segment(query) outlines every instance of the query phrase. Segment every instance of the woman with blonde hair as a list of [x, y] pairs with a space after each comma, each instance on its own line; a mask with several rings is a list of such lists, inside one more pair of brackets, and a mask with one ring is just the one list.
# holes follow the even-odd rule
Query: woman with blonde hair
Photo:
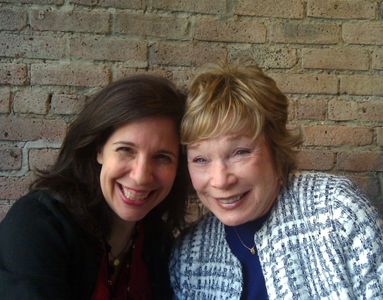
[[180, 237], [172, 256], [170, 264], [171, 281], [177, 299], [379, 299], [383, 294], [383, 221], [366, 197], [346, 178], [322, 173], [294, 171], [296, 150], [302, 141], [300, 131], [292, 131], [287, 128], [288, 104], [286, 96], [279, 90], [274, 81], [255, 66], [224, 65], [211, 67], [198, 75], [191, 84], [186, 111], [181, 127], [181, 143], [186, 145], [189, 172], [194, 189], [200, 200], [210, 212]]

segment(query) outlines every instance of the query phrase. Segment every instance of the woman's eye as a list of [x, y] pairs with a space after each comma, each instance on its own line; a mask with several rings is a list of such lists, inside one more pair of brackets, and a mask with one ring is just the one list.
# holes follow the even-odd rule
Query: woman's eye
[[172, 157], [169, 156], [164, 154], [160, 154], [155, 157], [157, 161], [160, 161], [158, 162], [169, 164], [173, 162], [173, 161]]
[[116, 151], [122, 154], [128, 154], [130, 155], [134, 153], [134, 150], [132, 148], [128, 147], [120, 147], [116, 149]]
[[196, 164], [205, 164], [207, 163], [207, 159], [206, 159], [202, 157], [196, 157], [192, 159], [192, 162]]
[[235, 149], [234, 156], [240, 156], [247, 155], [251, 153], [251, 150], [249, 149], [237, 149], [236, 151]]

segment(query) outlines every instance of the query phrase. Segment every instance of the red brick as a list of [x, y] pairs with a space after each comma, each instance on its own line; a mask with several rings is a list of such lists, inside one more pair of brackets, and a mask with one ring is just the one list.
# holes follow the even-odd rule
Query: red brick
[[24, 89], [15, 93], [14, 97], [13, 108], [14, 112], [19, 113], [47, 114], [47, 107], [49, 99], [49, 93], [43, 89], [32, 87], [28, 87]]
[[59, 149], [30, 149], [29, 152], [29, 169], [33, 171], [37, 169], [39, 170], [43, 170], [47, 169], [53, 165], [56, 160], [57, 157], [59, 152]]
[[70, 55], [74, 57], [92, 60], [124, 61], [125, 64], [132, 67], [147, 67], [147, 43], [139, 41], [132, 41], [125, 38], [115, 37], [82, 36], [78, 36], [70, 39]]
[[0, 169], [1, 171], [10, 170], [18, 170], [21, 168], [22, 164], [22, 154], [21, 149], [13, 146], [0, 145]]
[[179, 66], [200, 66], [208, 63], [217, 62], [227, 56], [227, 50], [223, 47], [218, 45], [207, 43], [199, 42], [158, 42], [154, 47], [153, 56], [150, 61], [150, 64], [170, 65]]
[[65, 115], [70, 114], [76, 114], [80, 112], [83, 107], [86, 100], [85, 96], [78, 95], [62, 94], [55, 94], [52, 96], [51, 103], [51, 111], [55, 114], [61, 114]]
[[298, 119], [319, 120], [323, 120], [326, 118], [327, 112], [327, 101], [322, 99], [306, 99], [302, 98], [297, 100], [296, 118]]
[[10, 111], [10, 89], [7, 87], [1, 87], [0, 90], [0, 113], [9, 113]]
[[104, 7], [118, 8], [139, 9], [143, 8], [142, 0], [70, 0], [70, 3], [83, 5], [92, 6], [96, 5]]
[[369, 1], [361, 0], [309, 0], [307, 4], [307, 15], [311, 17], [327, 18], [350, 19], [373, 19], [375, 16], [376, 4]]
[[297, 168], [303, 170], [309, 170], [326, 171], [330, 170], [334, 167], [335, 163], [335, 153], [325, 150], [314, 150], [302, 149], [297, 156]]
[[373, 69], [383, 70], [383, 49], [377, 49], [373, 52], [372, 59], [372, 65]]
[[28, 81], [28, 73], [27, 66], [24, 64], [0, 63], [0, 84], [22, 85], [26, 84]]
[[369, 70], [369, 52], [365, 50], [356, 48], [352, 49], [348, 48], [342, 48], [336, 49], [329, 48], [325, 49], [303, 49], [302, 54], [303, 68], [326, 69], [356, 70]]
[[34, 35], [29, 35], [11, 34], [2, 32], [4, 33], [0, 33], [0, 56], [19, 58], [36, 58], [59, 59], [64, 57], [66, 53], [67, 38], [62, 36], [50, 35], [46, 36]]
[[109, 32], [110, 15], [108, 12], [82, 11], [73, 11], [41, 10], [33, 10], [31, 13], [31, 26], [33, 30], [46, 31], [80, 32], [103, 33]]
[[28, 192], [28, 188], [34, 179], [33, 174], [30, 173], [25, 176], [17, 177], [19, 176], [1, 177], [0, 178], [0, 194], [2, 198], [2, 199], [11, 200], [16, 200]]
[[340, 93], [344, 94], [355, 95], [364, 95], [379, 96], [383, 96], [383, 77], [376, 75], [352, 75], [346, 76], [340, 76]]
[[117, 13], [115, 17], [114, 30], [115, 33], [122, 33], [135, 36], [146, 37], [170, 37], [173, 39], [182, 39], [189, 36], [189, 22], [187, 18], [178, 18], [174, 16], [164, 16], [140, 14], [122, 13]]
[[270, 40], [274, 42], [281, 43], [313, 44], [334, 44], [338, 43], [340, 34], [340, 30], [339, 26], [335, 24], [315, 23], [308, 23], [300, 21], [286, 21], [288, 22], [276, 23], [272, 24], [270, 30]]
[[270, 68], [276, 69], [283, 68], [291, 68], [296, 65], [298, 60], [297, 53], [296, 49], [289, 48], [285, 48], [269, 46], [258, 46], [242, 48], [238, 48], [238, 46], [229, 46], [229, 54], [232, 61], [253, 61], [259, 66], [265, 69]]
[[0, 124], [3, 124], [0, 128], [0, 138], [4, 140], [23, 141], [39, 140], [42, 139], [50, 141], [61, 141], [64, 137], [67, 125], [63, 120], [58, 120], [36, 119], [32, 118], [10, 117], [6, 117], [0, 116]]
[[364, 172], [379, 171], [383, 171], [383, 152], [381, 151], [376, 152], [372, 151], [367, 151], [363, 152], [342, 152], [338, 153], [337, 158], [337, 170], [348, 171]]
[[304, 127], [305, 139], [305, 145], [330, 146], [339, 146], [344, 145], [361, 146], [368, 145], [372, 144], [373, 140], [373, 133], [372, 129], [368, 128], [360, 127], [353, 127], [330, 125], [313, 125]]
[[358, 103], [358, 116], [359, 120], [364, 121], [374, 121], [383, 122], [383, 101], [381, 100], [369, 100], [371, 101], [366, 101]]
[[302, 0], [280, 0], [276, 1], [264, 0], [240, 0], [236, 7], [234, 11], [236, 14], [243, 15], [247, 15], [264, 17], [270, 17], [277, 18], [275, 17], [290, 18], [294, 18], [298, 19], [303, 18], [304, 14], [304, 6]]
[[192, 12], [212, 14], [221, 14], [225, 13], [226, 9], [226, 0], [208, 0], [210, 1], [202, 0], [185, 1], [173, 0], [151, 0], [151, 4], [153, 8], [174, 11], [179, 11]]
[[342, 34], [343, 38], [346, 43], [355, 44], [366, 44], [379, 45], [383, 45], [383, 25], [381, 21], [377, 22], [372, 22], [361, 21], [357, 22], [349, 23], [344, 23], [342, 28], [343, 32]]
[[358, 118], [358, 105], [355, 101], [349, 100], [331, 100], [329, 103], [329, 111], [328, 116], [330, 120], [335, 120], [339, 121], [344, 120], [357, 120]]
[[52, 64], [46, 64], [40, 63], [31, 65], [31, 83], [34, 85], [52, 85], [73, 86], [94, 87], [105, 86], [110, 82], [111, 74], [110, 70], [105, 67], [97, 65], [84, 63], [80, 63], [72, 62], [74, 63]]
[[285, 93], [291, 93], [304, 94], [308, 93], [313, 94], [337, 94], [338, 90], [338, 80], [335, 75], [319, 74], [311, 74], [307, 73], [303, 74], [293, 74], [277, 73], [268, 74], [277, 82], [279, 88]]
[[201, 17], [196, 20], [194, 38], [198, 40], [209, 41], [238, 42], [251, 43], [264, 43], [266, 40], [266, 29], [265, 25], [256, 19], [240, 18], [236, 18], [221, 20], [210, 17]]
[[27, 14], [25, 10], [20, 8], [18, 9], [14, 9], [6, 8], [2, 7], [0, 10], [0, 30], [20, 30], [25, 27], [26, 27], [27, 23]]

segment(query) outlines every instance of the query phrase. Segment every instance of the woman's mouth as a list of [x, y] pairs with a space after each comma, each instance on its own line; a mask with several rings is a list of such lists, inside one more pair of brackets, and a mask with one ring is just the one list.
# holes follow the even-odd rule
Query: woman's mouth
[[125, 186], [119, 185], [120, 186], [120, 190], [122, 193], [124, 202], [128, 204], [132, 204], [139, 205], [144, 203], [149, 197], [152, 192], [153, 191], [136, 190], [124, 187]]
[[248, 192], [246, 192], [241, 194], [229, 197], [223, 197], [215, 198], [218, 202], [219, 204], [225, 208], [232, 208], [236, 207], [239, 202]]

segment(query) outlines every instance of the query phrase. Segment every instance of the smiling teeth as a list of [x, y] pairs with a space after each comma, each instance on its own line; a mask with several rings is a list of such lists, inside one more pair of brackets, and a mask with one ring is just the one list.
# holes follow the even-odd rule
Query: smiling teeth
[[146, 192], [142, 193], [143, 192], [136, 193], [138, 192], [133, 192], [130, 190], [126, 190], [124, 187], [122, 190], [125, 197], [129, 198], [131, 200], [136, 200], [134, 201], [142, 200], [148, 197], [148, 196], [150, 192]]
[[218, 198], [218, 202], [219, 201], [224, 204], [230, 204], [234, 203], [239, 200], [242, 196], [243, 195], [238, 195], [238, 196], [227, 198]]

